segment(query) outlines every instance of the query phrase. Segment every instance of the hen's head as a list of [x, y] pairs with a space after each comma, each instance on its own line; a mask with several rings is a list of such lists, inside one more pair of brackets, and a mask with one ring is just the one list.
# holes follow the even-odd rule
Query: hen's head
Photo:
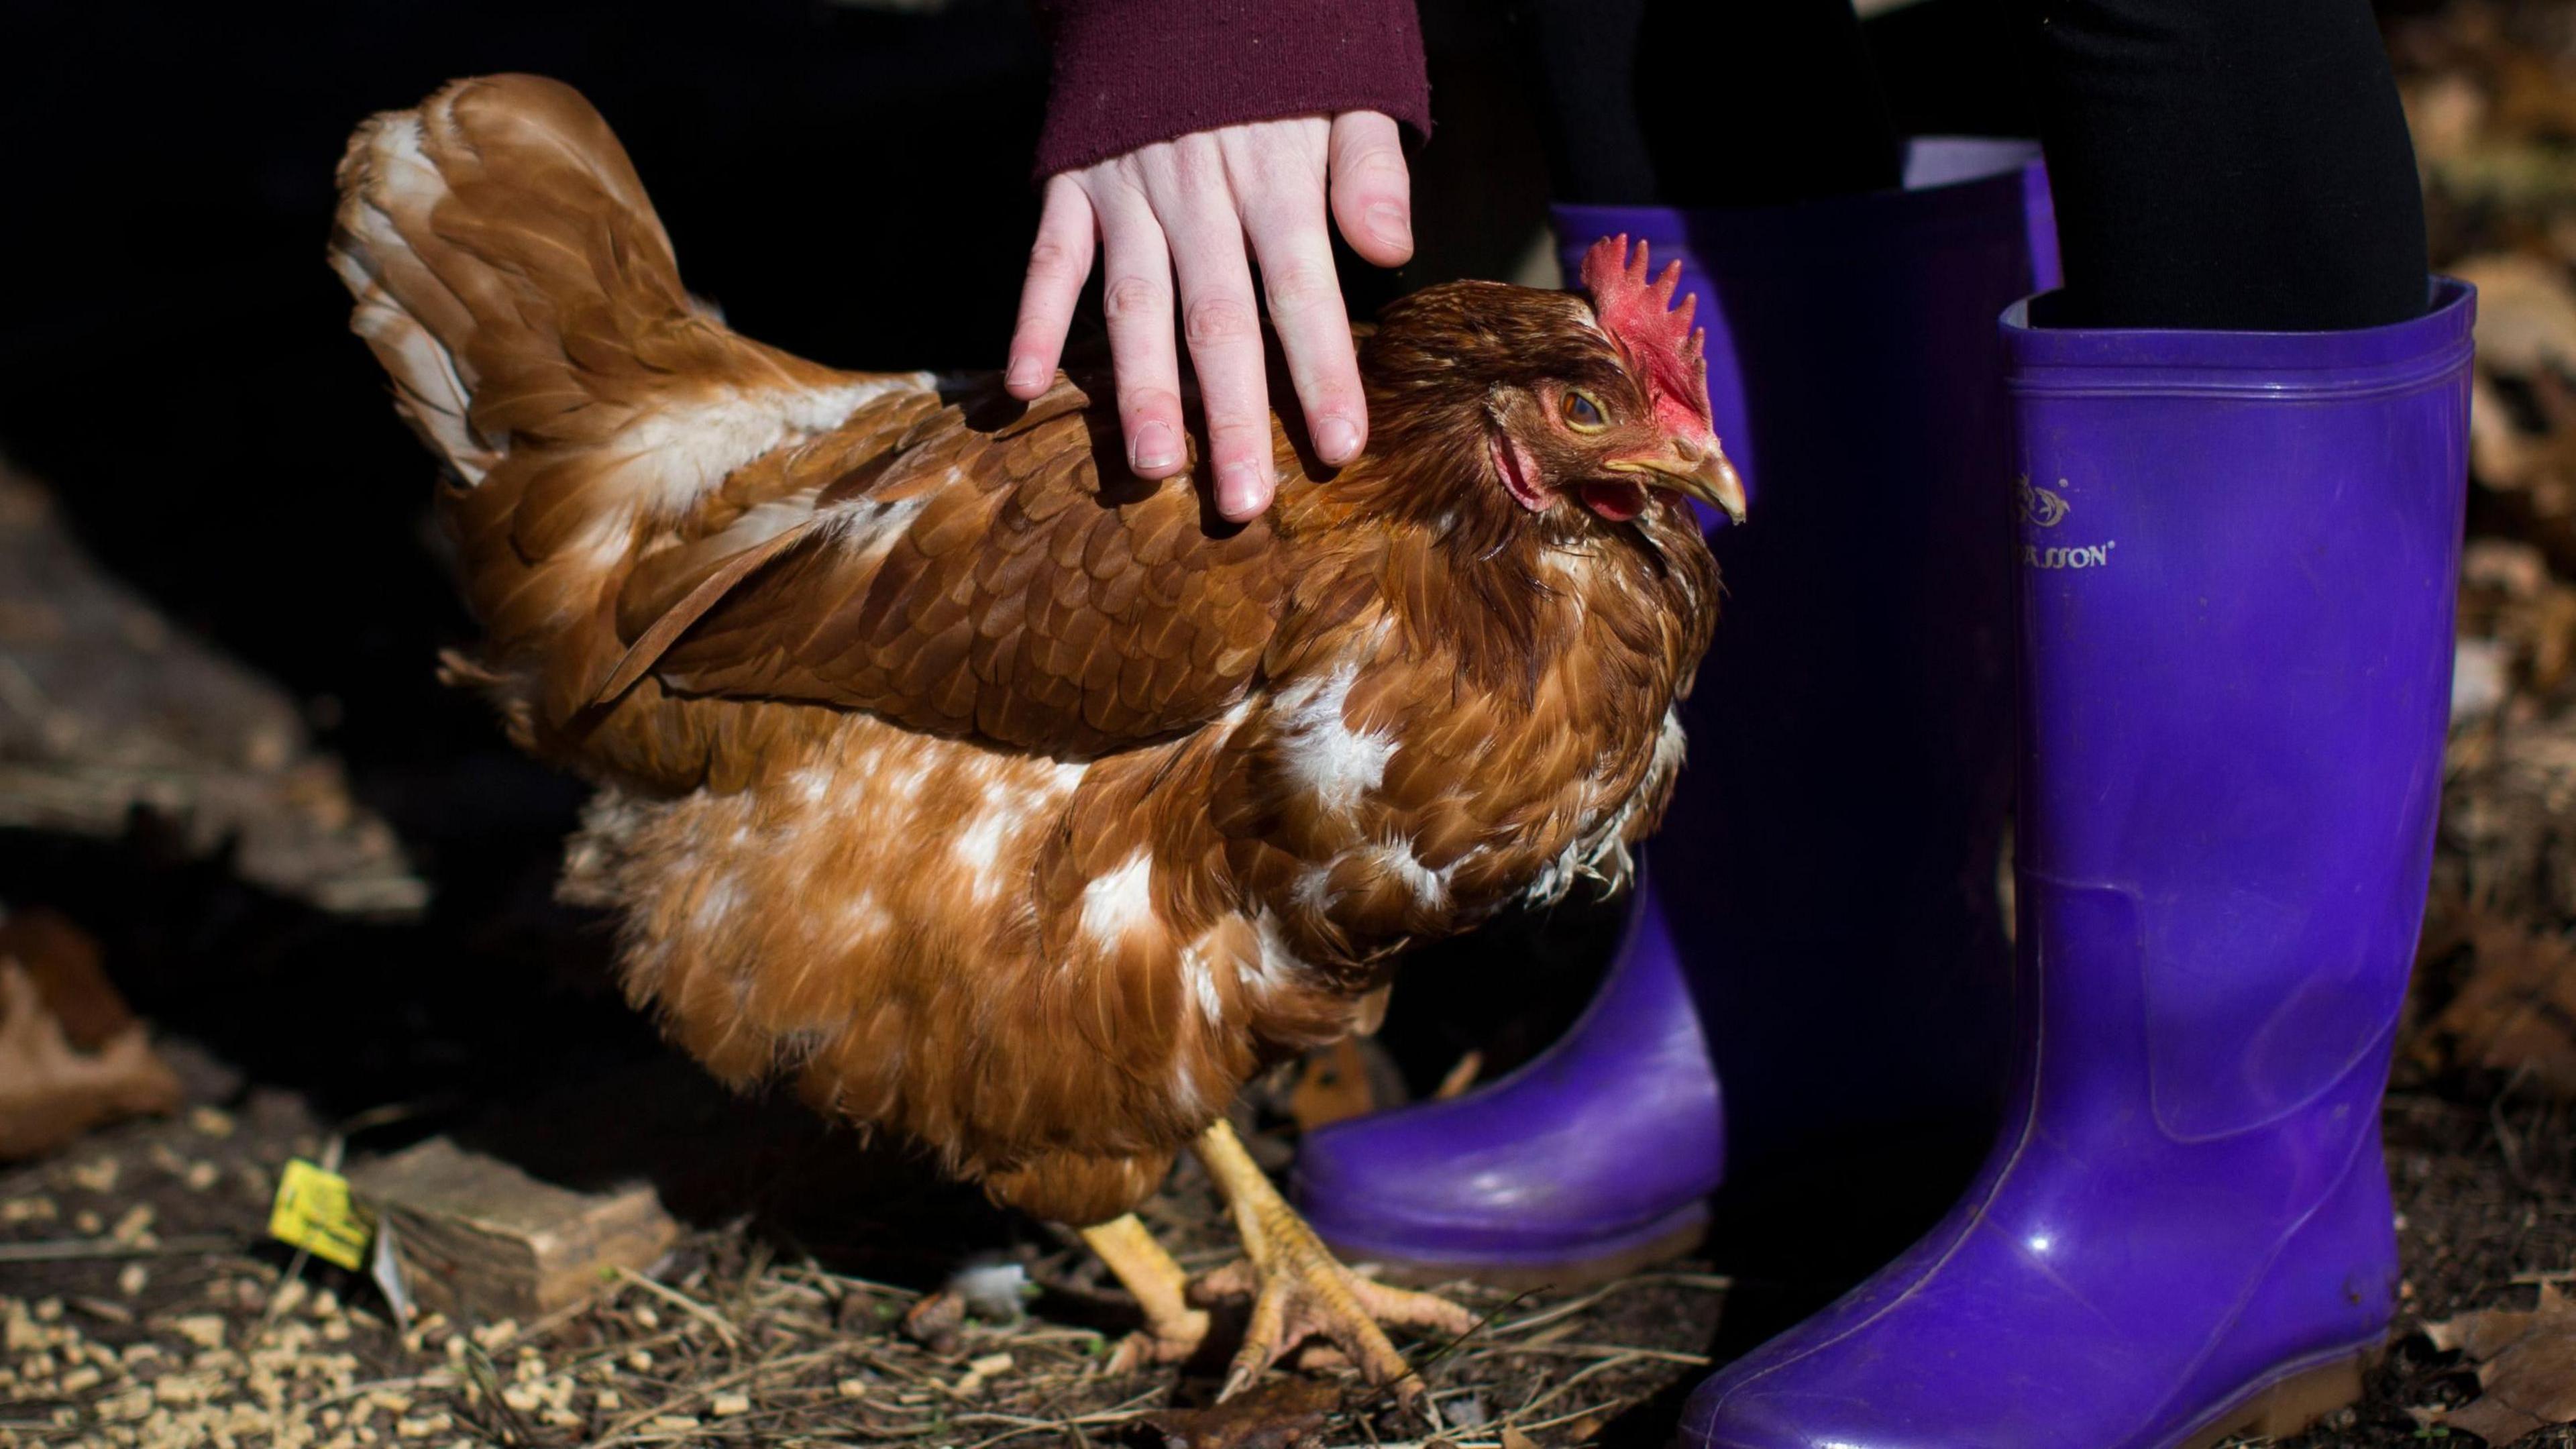
[[1479, 532], [1534, 530], [1561, 539], [1628, 531], [1639, 521], [1687, 523], [1687, 498], [1704, 501], [1741, 520], [1744, 488], [1714, 434], [1699, 333], [1690, 326], [1695, 298], [1673, 307], [1679, 264], [1649, 281], [1647, 246], [1622, 237], [1604, 239], [1586, 256], [1583, 293], [1542, 291], [1494, 283], [1462, 282], [1429, 288], [1390, 304], [1364, 352], [1376, 453], [1419, 490], [1402, 504], [1466, 514], [1486, 524]]

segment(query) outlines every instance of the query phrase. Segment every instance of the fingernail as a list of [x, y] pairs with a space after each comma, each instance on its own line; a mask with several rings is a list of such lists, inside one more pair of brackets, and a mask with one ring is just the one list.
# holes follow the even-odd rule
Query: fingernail
[[1325, 462], [1336, 465], [1346, 462], [1358, 452], [1360, 445], [1358, 430], [1347, 418], [1335, 414], [1322, 417], [1315, 430], [1315, 440], [1318, 452]]
[[1258, 462], [1246, 459], [1226, 464], [1219, 469], [1217, 493], [1219, 511], [1230, 519], [1241, 521], [1257, 513], [1266, 475]]
[[1390, 245], [1411, 247], [1412, 239], [1407, 210], [1394, 204], [1382, 202], [1366, 208], [1364, 222], [1372, 233], [1381, 241]]
[[1006, 376], [1006, 382], [1011, 388], [1024, 389], [1036, 385], [1044, 379], [1044, 370], [1038, 360], [1032, 357], [1018, 357], [1011, 360]]
[[1157, 421], [1149, 421], [1137, 427], [1132, 446], [1132, 461], [1135, 468], [1143, 469], [1168, 467], [1177, 460], [1177, 440], [1169, 425]]

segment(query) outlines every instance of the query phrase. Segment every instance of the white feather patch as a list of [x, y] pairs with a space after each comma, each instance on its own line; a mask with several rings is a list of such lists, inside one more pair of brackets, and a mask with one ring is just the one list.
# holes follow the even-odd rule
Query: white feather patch
[[862, 888], [846, 901], [843, 910], [843, 927], [852, 937], [862, 939], [881, 934], [892, 926], [894, 919], [872, 890]]
[[356, 246], [333, 246], [330, 262], [358, 300], [351, 325], [359, 334], [392, 354], [385, 362], [400, 391], [403, 407], [468, 484], [480, 482], [498, 458], [498, 452], [467, 424], [472, 389], [452, 353], [383, 286], [384, 273], [393, 267], [416, 275], [414, 284], [434, 285], [395, 223], [392, 210], [423, 219], [448, 188], [424, 154], [417, 115], [390, 116], [374, 130], [370, 162], [375, 184], [346, 214]]
[[1678, 710], [1668, 708], [1645, 774], [1634, 791], [1606, 815], [1597, 813], [1579, 824], [1575, 836], [1524, 892], [1524, 900], [1535, 905], [1550, 905], [1562, 899], [1579, 879], [1593, 879], [1613, 890], [1625, 885], [1634, 867], [1627, 833], [1631, 824], [1648, 801], [1658, 798], [1682, 763], [1687, 743]]
[[838, 503], [820, 515], [821, 526], [832, 531], [842, 546], [863, 557], [884, 552], [929, 503], [933, 493], [926, 491], [899, 499], [884, 500], [861, 497]]
[[1409, 890], [1419, 905], [1427, 909], [1436, 909], [1445, 904], [1448, 898], [1450, 880], [1456, 866], [1436, 871], [1426, 866], [1415, 854], [1408, 841], [1383, 841], [1370, 848], [1370, 857]]
[[1284, 716], [1278, 728], [1284, 761], [1290, 777], [1330, 810], [1344, 813], [1356, 806], [1363, 795], [1383, 784], [1387, 764], [1399, 746], [1394, 736], [1386, 731], [1353, 729], [1344, 717], [1360, 666], [1348, 661], [1318, 680], [1300, 682], [1283, 696]]
[[1082, 929], [1094, 940], [1105, 946], [1116, 946], [1131, 931], [1154, 922], [1151, 894], [1151, 853], [1141, 847], [1112, 871], [1089, 882], [1084, 891], [1081, 912]]
[[1215, 933], [1211, 932], [1185, 948], [1181, 962], [1184, 979], [1203, 1018], [1212, 1025], [1221, 1021], [1224, 1013], [1222, 997], [1216, 982], [1209, 952]]
[[722, 929], [742, 902], [742, 891], [734, 876], [727, 872], [706, 884], [692, 910], [691, 925], [696, 932], [709, 933]]
[[836, 428], [863, 404], [892, 391], [929, 389], [931, 374], [910, 373], [854, 379], [834, 387], [814, 389], [731, 389], [644, 410], [600, 447], [604, 453], [625, 455], [613, 473], [631, 489], [638, 508], [668, 517], [682, 514], [736, 469], [780, 447]]
[[1258, 949], [1256, 960], [1239, 965], [1238, 973], [1245, 985], [1263, 994], [1283, 988], [1310, 969], [1289, 947], [1278, 918], [1264, 907], [1253, 918]]
[[995, 883], [1004, 842], [1020, 818], [1019, 812], [988, 797], [987, 802], [954, 841], [953, 852], [959, 864], [973, 874], [976, 893], [980, 896], [989, 893]]

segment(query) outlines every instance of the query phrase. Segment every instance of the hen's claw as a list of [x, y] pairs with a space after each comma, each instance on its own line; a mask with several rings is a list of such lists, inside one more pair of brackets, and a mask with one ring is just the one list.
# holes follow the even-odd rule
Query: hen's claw
[[1467, 1309], [1436, 1296], [1377, 1283], [1340, 1264], [1259, 1171], [1222, 1122], [1199, 1141], [1199, 1153], [1226, 1194], [1248, 1256], [1193, 1283], [1189, 1297], [1200, 1303], [1250, 1297], [1253, 1307], [1240, 1345], [1218, 1398], [1232, 1397], [1303, 1340], [1319, 1336], [1336, 1346], [1372, 1385], [1391, 1385], [1408, 1402], [1423, 1390], [1420, 1382], [1380, 1325], [1387, 1324], [1464, 1335], [1477, 1321]]
[[1209, 1315], [1184, 1303], [1186, 1274], [1132, 1213], [1114, 1221], [1081, 1230], [1081, 1235], [1136, 1298], [1146, 1320], [1144, 1328], [1120, 1341], [1104, 1368], [1112, 1375], [1131, 1373], [1149, 1365], [1183, 1362], [1195, 1353], [1209, 1329]]
[[1293, 1216], [1272, 1232], [1289, 1242], [1272, 1242], [1273, 1265], [1265, 1268], [1248, 1257], [1203, 1278], [1191, 1287], [1191, 1300], [1203, 1303], [1251, 1298], [1253, 1305], [1242, 1343], [1228, 1371], [1220, 1400], [1248, 1386], [1265, 1370], [1310, 1337], [1324, 1338], [1373, 1385], [1396, 1385], [1399, 1396], [1409, 1400], [1423, 1387], [1381, 1325], [1420, 1328], [1458, 1335], [1471, 1329], [1475, 1318], [1466, 1309], [1435, 1296], [1380, 1284], [1357, 1274], [1333, 1259]]
[[1207, 1314], [1194, 1312], [1189, 1316], [1192, 1322], [1172, 1328], [1158, 1329], [1152, 1326], [1130, 1333], [1119, 1342], [1106, 1361], [1102, 1372], [1112, 1376], [1126, 1375], [1153, 1366], [1184, 1362], [1195, 1353], [1204, 1339], [1207, 1328]]

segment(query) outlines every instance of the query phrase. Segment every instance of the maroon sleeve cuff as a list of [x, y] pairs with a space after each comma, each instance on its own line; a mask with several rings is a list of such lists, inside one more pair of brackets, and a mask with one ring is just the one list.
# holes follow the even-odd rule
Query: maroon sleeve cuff
[[1040, 178], [1192, 132], [1257, 120], [1359, 109], [1383, 111], [1403, 124], [1417, 143], [1430, 132], [1429, 97], [1419, 27], [1412, 0], [1043, 0], [1053, 51], [1053, 80], [1035, 171]]

